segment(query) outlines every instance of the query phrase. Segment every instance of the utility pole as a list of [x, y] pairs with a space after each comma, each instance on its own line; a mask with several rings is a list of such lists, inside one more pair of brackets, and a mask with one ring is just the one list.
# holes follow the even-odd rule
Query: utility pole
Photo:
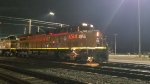
[[118, 34], [114, 34], [115, 38], [115, 53], [114, 53], [116, 57], [116, 53], [117, 45], [117, 41], [116, 43], [117, 37], [116, 39], [117, 35]]
[[139, 51], [138, 54], [140, 58], [141, 56], [141, 20], [140, 16], [141, 18], [140, 9], [140, 0], [138, 0], [138, 21], [139, 33]]
[[39, 34], [40, 27], [38, 25], [38, 29], [37, 31]]
[[31, 19], [29, 19], [29, 34], [31, 34]]
[[26, 34], [26, 26], [24, 29], [24, 34]]

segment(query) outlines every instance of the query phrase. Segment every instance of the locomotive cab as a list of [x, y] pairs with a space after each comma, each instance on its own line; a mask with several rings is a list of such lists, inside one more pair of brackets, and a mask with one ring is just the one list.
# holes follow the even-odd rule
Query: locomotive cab
[[[73, 53], [73, 52], [77, 54], [78, 55], [72, 56], [77, 58], [74, 58], [76, 61], [89, 62], [106, 62], [108, 60], [107, 45], [107, 44], [102, 34], [99, 30], [95, 30], [93, 25], [92, 24], [82, 23], [82, 24], [73, 28], [71, 28], [71, 31], [68, 36], [68, 45], [72, 50], [72, 52], [70, 53]], [[71, 58], [72, 54], [71, 54], [70, 55], [69, 57]]]
[[94, 30], [94, 26], [91, 24], [83, 23], [77, 26], [73, 26], [73, 27], [67, 30], [70, 32], [74, 32], [85, 31], [85, 32], [89, 31], [93, 31]]

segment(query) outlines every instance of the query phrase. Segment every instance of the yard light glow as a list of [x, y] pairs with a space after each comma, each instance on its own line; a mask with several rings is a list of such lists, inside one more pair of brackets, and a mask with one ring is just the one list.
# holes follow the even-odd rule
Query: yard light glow
[[82, 23], [82, 26], [88, 26], [88, 24], [86, 23]]
[[55, 15], [55, 13], [51, 11], [51, 12], [48, 13], [53, 16]]

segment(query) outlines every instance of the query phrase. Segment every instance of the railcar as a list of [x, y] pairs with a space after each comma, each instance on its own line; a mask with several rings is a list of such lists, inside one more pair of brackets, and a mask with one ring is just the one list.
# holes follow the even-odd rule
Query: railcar
[[[98, 30], [94, 29], [93, 25], [92, 25], [84, 23], [81, 25], [73, 27], [69, 27], [65, 29], [58, 29], [54, 31], [56, 32], [50, 32], [46, 34], [41, 34], [25, 35], [16, 37], [20, 40], [8, 40], [12, 43], [7, 50], [10, 49], [9, 51], [13, 52], [11, 53], [20, 56], [41, 56], [42, 57], [46, 56], [50, 58], [50, 59], [57, 60], [73, 61], [82, 62], [107, 62], [108, 60], [108, 55], [107, 44], [102, 33]], [[5, 50], [6, 52], [6, 47]]]
[[8, 35], [10, 36], [0, 38], [0, 54], [7, 55], [5, 56], [10, 56], [14, 54], [15, 53], [15, 49], [19, 46], [17, 41], [18, 41], [17, 37], [13, 35]]

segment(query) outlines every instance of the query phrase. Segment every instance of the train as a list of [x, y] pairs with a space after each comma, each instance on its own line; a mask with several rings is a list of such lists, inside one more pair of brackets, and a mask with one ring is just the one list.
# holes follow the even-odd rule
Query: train
[[32, 57], [47, 57], [51, 59], [52, 60], [73, 61], [80, 62], [107, 62], [108, 60], [108, 46], [106, 40], [104, 36], [100, 30], [94, 28], [94, 26], [90, 24], [83, 23], [81, 24], [76, 26], [64, 28], [58, 28], [54, 30], [56, 31], [50, 31], [46, 33], [26, 34], [17, 36], [13, 35], [10, 35], [6, 37], [1, 37], [0, 40], [0, 54], [3, 56], [13, 56]]

